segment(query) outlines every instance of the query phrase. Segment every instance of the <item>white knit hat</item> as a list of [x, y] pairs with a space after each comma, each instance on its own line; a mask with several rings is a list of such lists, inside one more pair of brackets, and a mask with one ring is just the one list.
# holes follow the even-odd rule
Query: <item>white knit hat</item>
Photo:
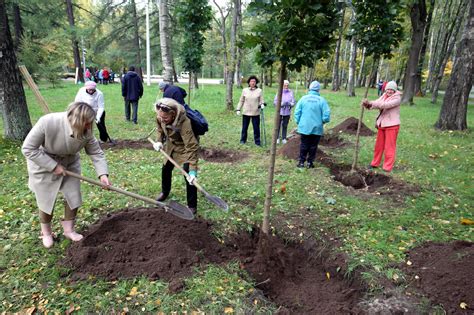
[[390, 89], [396, 91], [397, 91], [397, 83], [394, 81], [389, 81], [386, 86], [385, 89], [386, 90]]

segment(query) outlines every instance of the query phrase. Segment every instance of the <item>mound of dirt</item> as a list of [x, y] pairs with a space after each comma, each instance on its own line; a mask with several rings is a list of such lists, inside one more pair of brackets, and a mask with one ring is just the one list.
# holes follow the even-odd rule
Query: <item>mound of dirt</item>
[[473, 274], [474, 258], [474, 243], [466, 241], [455, 241], [447, 243], [440, 243], [428, 242], [407, 252], [407, 259], [411, 264], [404, 263], [401, 268], [407, 274], [409, 286], [408, 291], [416, 294], [419, 293], [429, 298], [434, 305], [441, 305], [444, 309], [446, 314], [474, 314], [474, 278]]
[[336, 148], [346, 146], [347, 144], [344, 140], [336, 135], [330, 134], [325, 134], [321, 139], [319, 143], [319, 145], [320, 145], [331, 148]]
[[[333, 134], [341, 133], [345, 133], [349, 134], [356, 135], [359, 121], [358, 119], [353, 117], [349, 117], [341, 123], [336, 126], [333, 128], [331, 130]], [[375, 133], [362, 122], [361, 125], [360, 132], [360, 136], [373, 136]]]
[[229, 150], [224, 150], [212, 148], [201, 148], [199, 152], [199, 157], [207, 161], [217, 163], [231, 163], [241, 161], [248, 158], [248, 154], [244, 152]]
[[265, 295], [289, 313], [359, 313], [358, 304], [365, 290], [353, 280], [351, 284], [337, 271], [340, 266], [333, 260], [328, 259], [333, 265], [323, 264], [320, 257], [314, 258], [321, 251], [314, 247], [306, 248], [304, 243], [287, 244], [276, 236], [260, 237], [260, 232], [256, 229], [250, 234], [244, 232], [231, 238], [223, 245], [211, 235], [212, 225], [202, 220], [188, 221], [178, 219], [156, 208], [146, 209], [129, 209], [106, 216], [85, 231], [83, 240], [72, 244], [68, 249], [64, 264], [72, 268], [72, 279], [87, 279], [90, 274], [108, 279], [128, 278], [144, 275], [154, 279], [163, 279], [170, 282], [170, 291], [179, 291], [184, 287], [183, 277], [190, 275], [195, 267], [213, 263], [217, 264], [226, 263], [237, 259], [255, 280], [257, 288], [262, 290]]
[[111, 149], [112, 150], [135, 149], [146, 149], [153, 150], [153, 146], [152, 145], [149, 141], [145, 140], [116, 140], [116, 144], [113, 144], [109, 142], [99, 144], [103, 150]]
[[[341, 182], [343, 185], [351, 187], [357, 190], [364, 189], [371, 193], [376, 192], [381, 195], [389, 196], [396, 200], [403, 201], [406, 196], [414, 195], [419, 192], [419, 188], [397, 180], [389, 176], [375, 172], [371, 172], [364, 170], [358, 170], [352, 174], [350, 171], [352, 166], [338, 163], [329, 155], [318, 148], [316, 156], [316, 161], [329, 168], [331, 173], [336, 181]], [[282, 155], [289, 159], [298, 160], [299, 156], [300, 138], [298, 135], [289, 139], [287, 143], [278, 150], [278, 154]]]

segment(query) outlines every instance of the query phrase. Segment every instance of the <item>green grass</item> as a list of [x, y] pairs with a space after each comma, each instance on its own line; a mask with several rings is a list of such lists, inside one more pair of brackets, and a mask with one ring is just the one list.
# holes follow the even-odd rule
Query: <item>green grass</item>
[[[403, 281], [403, 276], [393, 265], [404, 260], [404, 251], [428, 240], [443, 241], [458, 239], [474, 241], [473, 228], [459, 224], [461, 218], [473, 218], [473, 164], [472, 155], [474, 144], [472, 132], [438, 132], [432, 127], [439, 114], [439, 105], [431, 105], [428, 97], [415, 99], [416, 106], [403, 106], [401, 110], [402, 125], [399, 133], [397, 161], [393, 177], [420, 187], [421, 193], [400, 203], [375, 195], [365, 199], [355, 196], [331, 178], [328, 169], [320, 165], [312, 171], [296, 169], [294, 162], [277, 156], [274, 179], [286, 182], [287, 193], [274, 192], [272, 214], [287, 218], [286, 223], [291, 226], [293, 217], [304, 218], [312, 236], [327, 235], [338, 238], [342, 246], [337, 249], [350, 255], [349, 270], [362, 266], [369, 270], [363, 275], [370, 287], [377, 288], [379, 276]], [[236, 312], [271, 312], [275, 307], [253, 298], [252, 281], [233, 263], [223, 267], [211, 266], [197, 271], [194, 276], [186, 280], [186, 290], [177, 294], [169, 294], [166, 283], [142, 278], [109, 282], [97, 279], [72, 283], [61, 277], [68, 272], [58, 265], [69, 243], [65, 241], [47, 251], [40, 246], [38, 220], [35, 200], [27, 185], [26, 163], [20, 151], [21, 143], [0, 139], [0, 219], [2, 223], [0, 229], [0, 310], [11, 312], [24, 310], [33, 306], [40, 310], [64, 312], [73, 306], [83, 312], [140, 311], [204, 311], [208, 313], [221, 313], [231, 309]], [[219, 238], [236, 229], [248, 229], [261, 222], [268, 165], [267, 149], [248, 144], [244, 146], [239, 145], [241, 119], [224, 109], [225, 87], [207, 85], [192, 93], [191, 106], [200, 110], [210, 122], [210, 130], [201, 140], [201, 146], [246, 151], [251, 158], [232, 164], [220, 164], [200, 161], [199, 180], [210, 193], [218, 195], [230, 204], [230, 212], [225, 214], [200, 196], [199, 212], [208, 220], [218, 223], [214, 234]], [[106, 150], [112, 182], [116, 186], [151, 197], [160, 192], [161, 156], [149, 150]], [[152, 104], [158, 92], [157, 86], [147, 87], [139, 106], [138, 126], [125, 122], [119, 84], [98, 87], [104, 92], [107, 112], [106, 124], [111, 137], [121, 139], [139, 139], [147, 134], [155, 125]], [[80, 210], [78, 223], [81, 230], [106, 213], [126, 207], [140, 206], [144, 203], [83, 184], [84, 205]], [[332, 109], [332, 120], [326, 128], [331, 128], [351, 116], [358, 117], [360, 97], [348, 98], [345, 94], [322, 91]], [[79, 87], [65, 83], [57, 88], [41, 86], [41, 91], [53, 111], [63, 111], [74, 98]], [[360, 166], [367, 165], [371, 159], [375, 137], [361, 137]], [[353, 146], [330, 150], [337, 162], [350, 164], [353, 156]], [[174, 199], [185, 202], [185, 191], [181, 175], [175, 171], [172, 191]], [[26, 90], [30, 113], [33, 124], [43, 114], [31, 91]], [[274, 110], [270, 105], [265, 112], [267, 136], [269, 142], [273, 124]], [[83, 174], [93, 177], [94, 172], [90, 160], [83, 157]], [[366, 112], [364, 123], [372, 128], [377, 112]], [[266, 103], [273, 103], [275, 88], [265, 88]], [[59, 230], [59, 212], [54, 218], [54, 229]], [[473, 122], [474, 115], [469, 107], [468, 122]], [[342, 136], [354, 144], [354, 136]], [[327, 198], [335, 198], [335, 204], [327, 204]], [[240, 90], [235, 90], [235, 102], [240, 97]], [[301, 97], [304, 92], [299, 86], [297, 96]], [[370, 99], [375, 97], [375, 91], [371, 91]], [[291, 120], [289, 128], [296, 127]]]

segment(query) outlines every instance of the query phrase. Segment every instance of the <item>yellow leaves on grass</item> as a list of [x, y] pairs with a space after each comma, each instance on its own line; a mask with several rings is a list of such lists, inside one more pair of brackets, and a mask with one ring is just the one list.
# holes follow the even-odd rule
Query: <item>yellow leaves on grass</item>
[[232, 307], [225, 307], [224, 309], [224, 313], [227, 314], [233, 313], [234, 311]]
[[463, 218], [460, 221], [460, 223], [463, 225], [474, 225], [474, 220]]
[[326, 277], [329, 281], [331, 277], [331, 276], [329, 272], [326, 272]]
[[468, 308], [468, 304], [464, 302], [461, 302], [460, 304], [460, 308], [463, 309], [467, 309]]
[[129, 296], [136, 296], [138, 293], [138, 288], [136, 287], [132, 287], [132, 288], [129, 293]]

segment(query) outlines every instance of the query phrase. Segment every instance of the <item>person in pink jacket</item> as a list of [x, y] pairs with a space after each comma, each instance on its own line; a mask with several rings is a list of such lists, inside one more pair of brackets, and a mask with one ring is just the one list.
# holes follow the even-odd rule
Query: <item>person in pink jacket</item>
[[378, 168], [382, 160], [382, 156], [386, 155], [382, 167], [385, 172], [391, 172], [395, 163], [396, 151], [396, 143], [400, 125], [400, 111], [401, 97], [402, 93], [397, 90], [397, 83], [394, 81], [389, 81], [386, 85], [384, 94], [378, 99], [373, 101], [363, 100], [362, 105], [368, 109], [377, 109], [380, 111], [376, 120], [377, 136], [375, 144], [373, 161], [369, 164], [369, 169]]

